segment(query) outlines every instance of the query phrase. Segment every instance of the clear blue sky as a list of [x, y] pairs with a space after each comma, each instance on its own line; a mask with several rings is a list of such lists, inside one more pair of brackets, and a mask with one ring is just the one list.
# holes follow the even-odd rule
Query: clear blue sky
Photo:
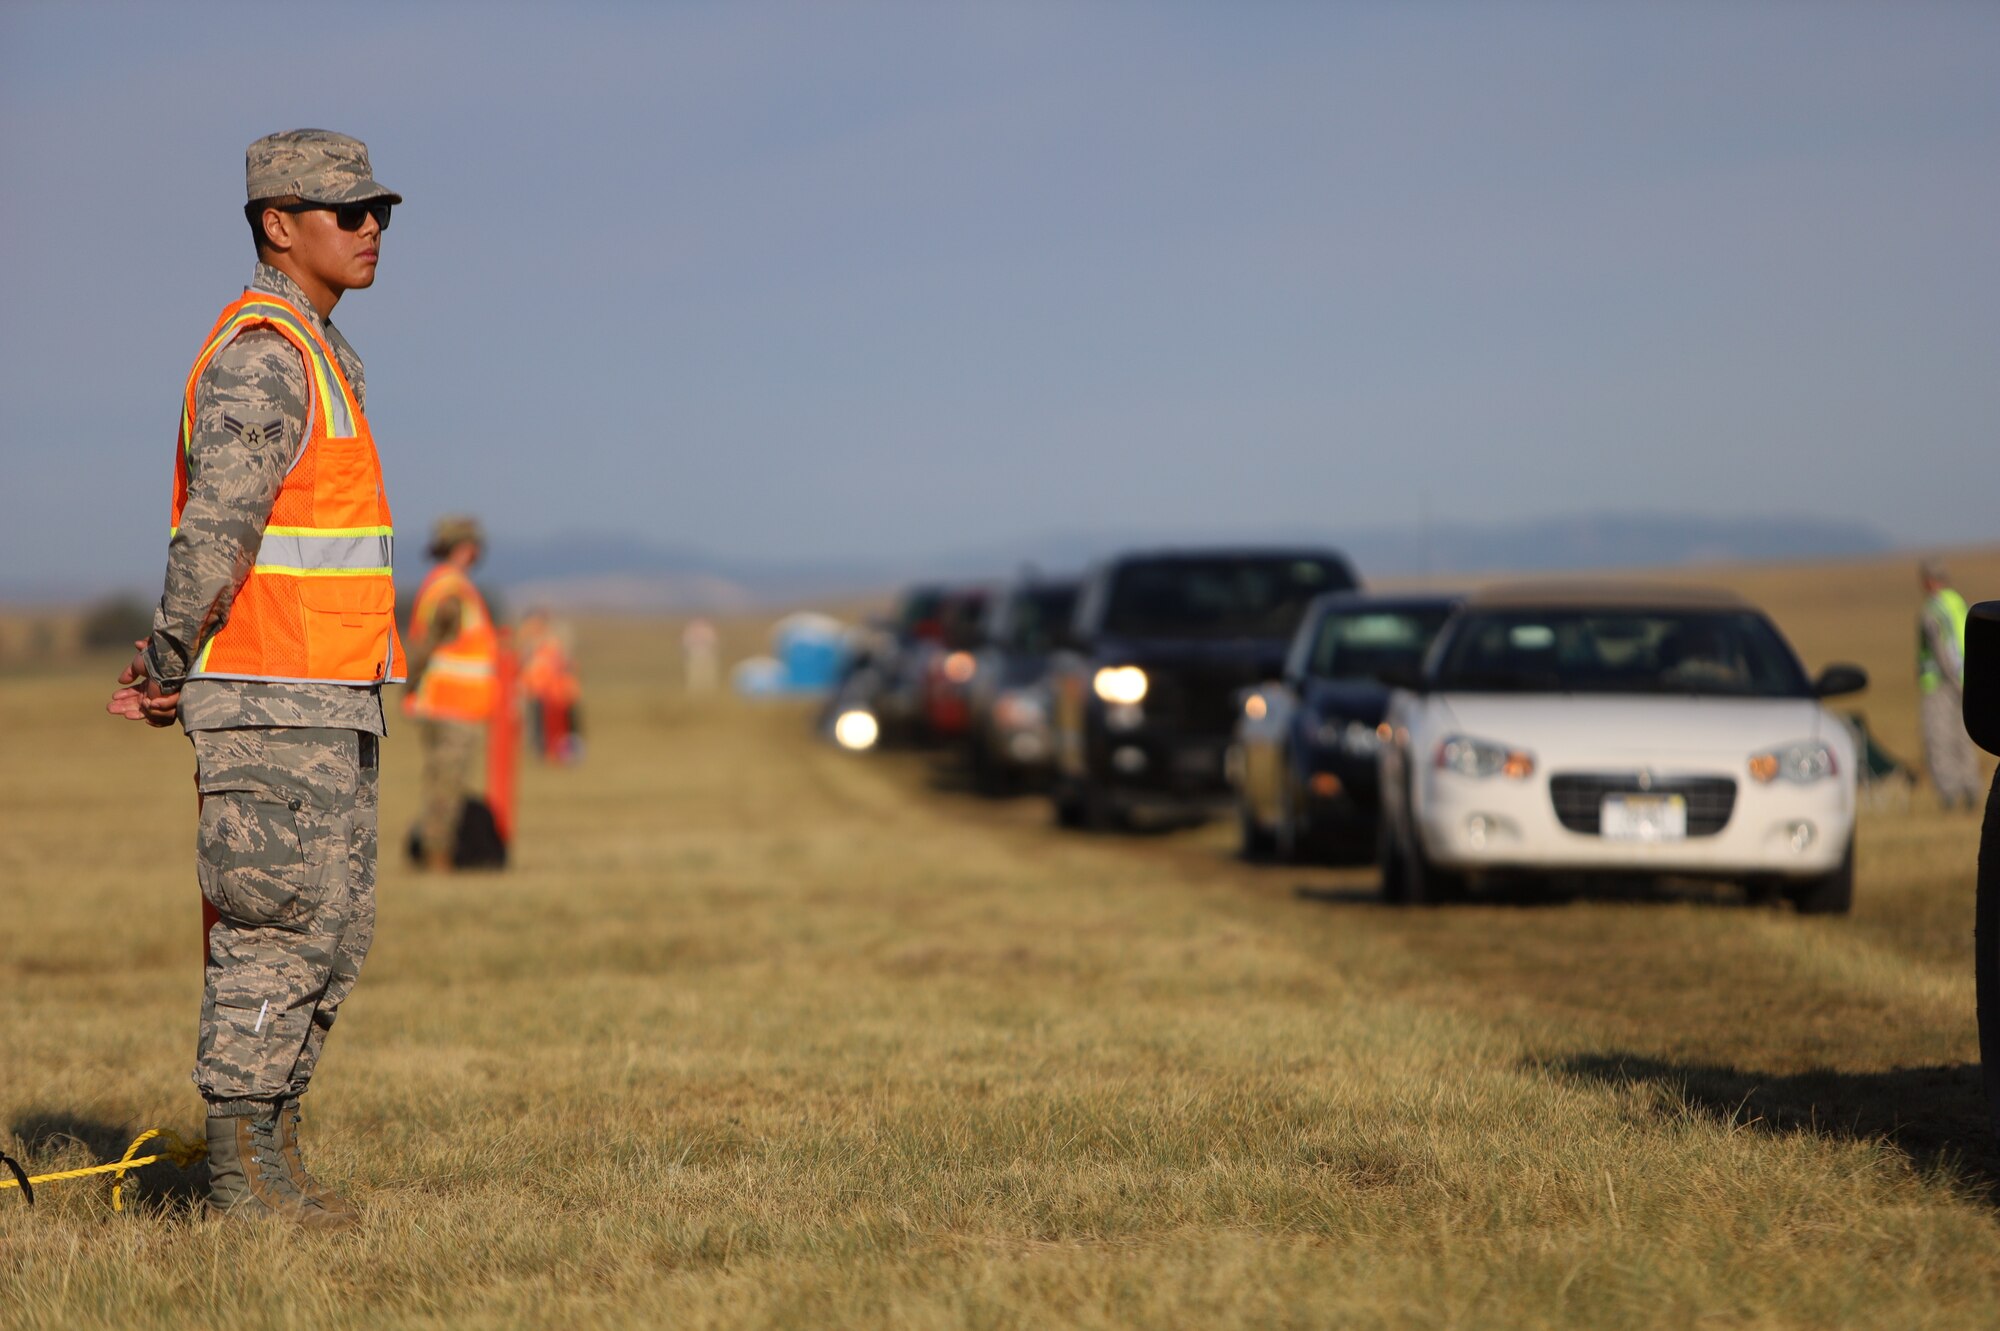
[[243, 146], [273, 128], [322, 125], [366, 138], [381, 178], [403, 192], [375, 289], [350, 295], [335, 315], [369, 363], [370, 405], [402, 527], [470, 508], [507, 533], [624, 530], [740, 558], [867, 557], [986, 544], [1108, 520], [1152, 530], [1365, 525], [1510, 519], [1604, 507], [1862, 517], [1910, 544], [1990, 540], [2000, 485], [2000, 4], [1577, 4], [396, 5], [8, 4], [0, 13], [0, 228], [10, 260], [0, 342], [0, 583], [155, 584], [163, 556], [176, 393], [199, 338], [253, 262], [240, 212]]

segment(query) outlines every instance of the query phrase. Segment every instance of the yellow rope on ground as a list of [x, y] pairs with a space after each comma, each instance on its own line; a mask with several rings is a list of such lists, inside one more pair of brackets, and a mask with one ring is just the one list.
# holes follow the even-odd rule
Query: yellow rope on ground
[[[122, 1211], [122, 1188], [127, 1172], [164, 1159], [184, 1169], [207, 1155], [206, 1140], [189, 1140], [168, 1129], [150, 1129], [136, 1138], [118, 1162], [25, 1177], [25, 1179], [0, 1178], [0, 1189], [22, 1187], [31, 1205], [33, 1201], [33, 1185], [111, 1173], [117, 1176], [110, 1194], [114, 1211]], [[142, 1146], [153, 1138], [161, 1138], [161, 1148], [157, 1153], [141, 1157], [135, 1155]]]

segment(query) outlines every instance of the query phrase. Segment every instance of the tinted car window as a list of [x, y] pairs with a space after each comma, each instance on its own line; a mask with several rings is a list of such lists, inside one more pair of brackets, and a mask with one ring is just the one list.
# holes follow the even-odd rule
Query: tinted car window
[[896, 618], [897, 631], [906, 636], [912, 632], [921, 624], [936, 620], [944, 599], [942, 592], [932, 589], [917, 589], [906, 594]]
[[1794, 655], [1768, 621], [1754, 612], [1706, 612], [1582, 610], [1545, 611], [1468, 611], [1441, 645], [1435, 681], [1438, 688], [1472, 691], [1655, 694], [1699, 694], [1748, 697], [1809, 697], [1809, 685]]
[[1248, 558], [1178, 559], [1126, 564], [1117, 570], [1102, 622], [1105, 633], [1134, 638], [1280, 637], [1290, 635], [1308, 603], [1319, 594], [1352, 588], [1353, 578], [1341, 564], [1316, 557], [1256, 557]]
[[947, 646], [957, 649], [969, 648], [977, 645], [982, 637], [981, 626], [985, 613], [987, 598], [984, 593], [966, 592], [944, 598], [937, 612], [942, 621], [942, 638]]
[[1415, 670], [1451, 612], [1448, 606], [1416, 610], [1374, 609], [1328, 613], [1318, 625], [1307, 672], [1318, 678], [1341, 680], [1372, 680], [1387, 670]]
[[1014, 595], [1008, 608], [1006, 644], [1010, 649], [1027, 652], [1038, 652], [1050, 650], [1071, 619], [1077, 597], [1075, 587], [1062, 586], [1031, 589]]

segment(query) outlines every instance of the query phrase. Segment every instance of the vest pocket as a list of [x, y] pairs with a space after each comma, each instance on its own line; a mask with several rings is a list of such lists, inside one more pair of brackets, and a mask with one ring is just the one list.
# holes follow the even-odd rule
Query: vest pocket
[[319, 527], [340, 528], [385, 525], [390, 522], [387, 506], [382, 497], [382, 480], [377, 457], [371, 439], [358, 438], [322, 439], [313, 446], [317, 457], [315, 490], [313, 502], [313, 523]]
[[300, 603], [303, 609], [308, 678], [361, 682], [379, 679], [385, 671], [394, 616], [394, 587], [386, 577], [306, 577], [300, 580]]

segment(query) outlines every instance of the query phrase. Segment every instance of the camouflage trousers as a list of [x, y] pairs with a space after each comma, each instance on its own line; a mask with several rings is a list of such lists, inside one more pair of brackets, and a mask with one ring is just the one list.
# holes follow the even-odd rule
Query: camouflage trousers
[[194, 1082], [215, 1112], [255, 1112], [271, 1101], [304, 1093], [340, 1006], [354, 986], [374, 933], [378, 797], [378, 737], [353, 730], [302, 728], [245, 728], [192, 732], [201, 798], [196, 864], [202, 893], [219, 918], [210, 928]]
[[1962, 801], [1969, 807], [1978, 807], [1985, 790], [1978, 753], [1964, 726], [1961, 691], [1947, 683], [1922, 696], [1920, 703], [1920, 718], [1927, 771], [1941, 801], [1947, 805]]
[[419, 723], [419, 739], [422, 756], [422, 820], [418, 835], [425, 856], [449, 858], [454, 848], [459, 820], [465, 801], [479, 791], [480, 760], [483, 753], [484, 727], [478, 724], [426, 718]]

